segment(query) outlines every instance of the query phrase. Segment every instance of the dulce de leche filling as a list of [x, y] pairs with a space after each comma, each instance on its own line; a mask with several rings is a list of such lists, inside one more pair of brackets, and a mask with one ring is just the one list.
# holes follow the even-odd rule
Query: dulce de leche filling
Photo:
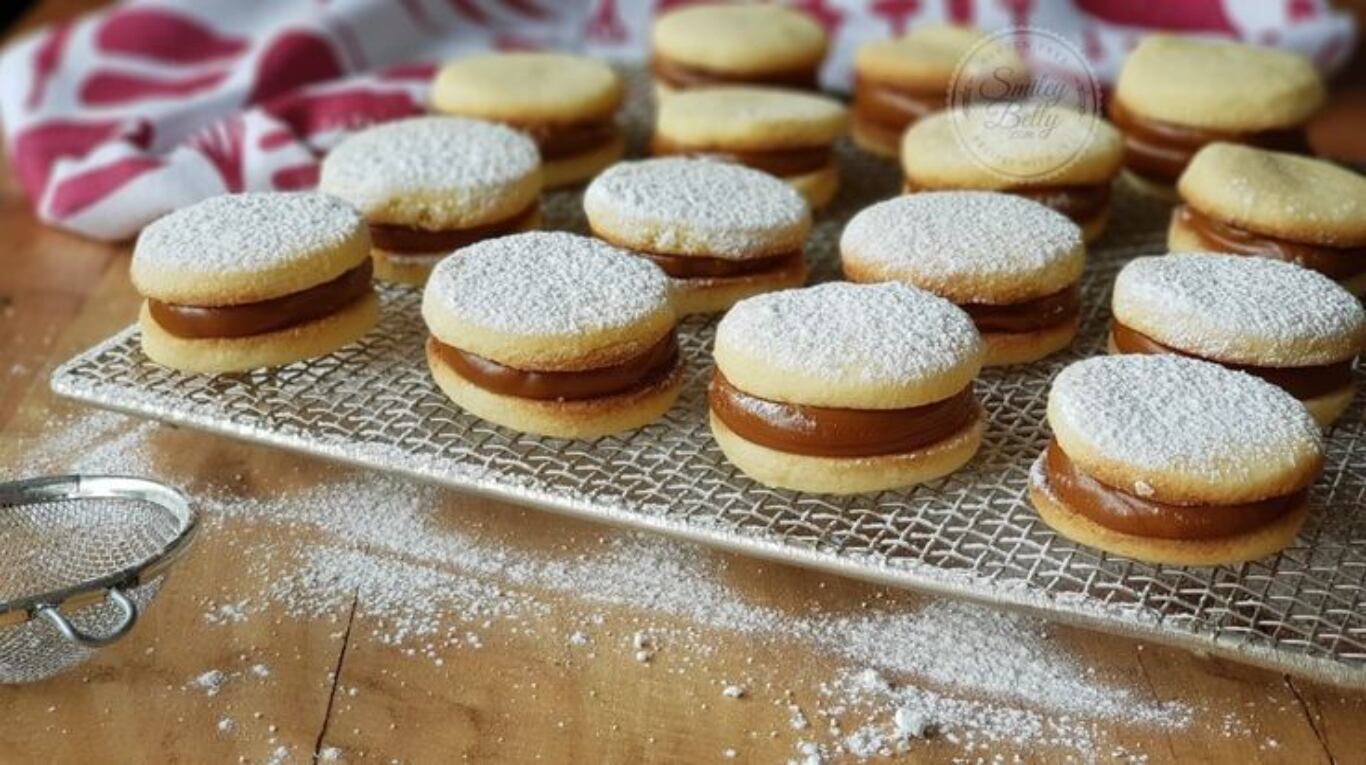
[[1079, 315], [1081, 303], [1080, 285], [1075, 283], [1060, 291], [1031, 300], [1001, 305], [994, 305], [967, 303], [959, 305], [971, 318], [979, 331], [983, 333], [1026, 333], [1058, 326], [1071, 321]]
[[860, 121], [876, 125], [899, 135], [910, 124], [946, 107], [946, 89], [914, 91], [876, 82], [856, 76], [852, 102], [853, 116]]
[[1111, 335], [1114, 346], [1120, 353], [1145, 354], [1173, 354], [1210, 361], [1260, 378], [1279, 387], [1302, 401], [1339, 391], [1352, 384], [1352, 358], [1333, 364], [1295, 367], [1271, 367], [1230, 363], [1173, 348], [1117, 321], [1112, 321]]
[[833, 158], [833, 152], [830, 146], [788, 148], [763, 151], [747, 151], [702, 147], [692, 147], [675, 142], [656, 134], [651, 141], [651, 151], [655, 156], [680, 155], [717, 159], [742, 165], [784, 178], [802, 175], [818, 171], [828, 166]]
[[336, 313], [372, 292], [372, 263], [367, 257], [364, 262], [333, 280], [298, 292], [267, 300], [245, 304], [215, 307], [174, 304], [148, 299], [147, 306], [152, 319], [170, 335], [190, 339], [247, 337], [299, 326]]
[[1170, 185], [1175, 183], [1196, 152], [1207, 144], [1219, 141], [1245, 144], [1273, 150], [1308, 154], [1309, 149], [1302, 127], [1242, 133], [1209, 130], [1184, 126], [1142, 117], [1132, 112], [1118, 99], [1112, 99], [1109, 111], [1110, 118], [1124, 133], [1126, 152], [1125, 163], [1129, 170], [1143, 177]]
[[581, 155], [601, 148], [616, 140], [621, 134], [621, 128], [610, 118], [606, 120], [574, 124], [535, 124], [513, 125], [525, 133], [536, 143], [542, 160], [551, 161]]
[[811, 90], [818, 89], [818, 62], [808, 67], [790, 70], [742, 74], [727, 72], [719, 72], [689, 65], [656, 55], [651, 60], [650, 64], [653, 75], [673, 88], [684, 89], [721, 85], [752, 84]]
[[699, 256], [682, 256], [643, 252], [636, 253], [653, 262], [671, 277], [678, 279], [706, 279], [735, 278], [762, 273], [782, 271], [802, 265], [803, 256], [800, 251], [769, 256], [737, 260]]
[[1344, 281], [1366, 271], [1366, 247], [1336, 247], [1298, 242], [1258, 234], [1203, 214], [1188, 205], [1181, 205], [1176, 212], [1178, 221], [1201, 241], [1202, 245], [1211, 250], [1236, 254], [1261, 256], [1293, 263], [1319, 272], [1338, 281]]
[[[1046, 186], [1028, 186], [1003, 190], [1003, 192], [1030, 199], [1050, 208], [1066, 216], [1074, 222], [1080, 224], [1088, 223], [1107, 211], [1110, 203], [1112, 187], [1111, 183]], [[916, 193], [924, 189], [908, 179], [903, 182], [906, 193]]]
[[1308, 489], [1255, 502], [1227, 505], [1174, 505], [1137, 496], [1104, 484], [1079, 469], [1053, 439], [1045, 450], [1044, 469], [1049, 489], [1066, 507], [1107, 528], [1130, 535], [1164, 539], [1187, 540], [1215, 539], [1237, 535], [1263, 527], [1299, 507], [1305, 500]]
[[468, 382], [496, 394], [536, 400], [586, 400], [628, 393], [646, 388], [663, 380], [671, 374], [678, 363], [679, 352], [675, 332], [670, 332], [643, 352], [617, 364], [600, 368], [572, 371], [532, 371], [513, 368], [440, 342], [434, 337], [428, 338], [428, 348], [444, 363]]
[[373, 246], [386, 252], [404, 255], [434, 255], [442, 257], [454, 250], [488, 239], [510, 234], [526, 229], [538, 213], [538, 203], [534, 201], [527, 208], [504, 220], [461, 229], [431, 230], [402, 225], [370, 223], [369, 227]]
[[901, 454], [924, 448], [944, 440], [968, 427], [980, 414], [970, 385], [949, 398], [923, 406], [889, 410], [868, 410], [825, 407], [772, 401], [754, 396], [737, 389], [717, 370], [707, 390], [711, 412], [737, 435], [746, 440], [781, 452], [819, 457], [852, 458]]

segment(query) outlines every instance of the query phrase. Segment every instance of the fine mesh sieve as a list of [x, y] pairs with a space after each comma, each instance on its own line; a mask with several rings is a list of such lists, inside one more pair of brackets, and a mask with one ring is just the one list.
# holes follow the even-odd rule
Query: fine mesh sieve
[[0, 483], [0, 593], [0, 683], [31, 682], [48, 678], [89, 658], [94, 650], [126, 635], [160, 587], [168, 567], [186, 549], [196, 530], [196, 519], [185, 496], [173, 488], [145, 479], [117, 476], [61, 476]]

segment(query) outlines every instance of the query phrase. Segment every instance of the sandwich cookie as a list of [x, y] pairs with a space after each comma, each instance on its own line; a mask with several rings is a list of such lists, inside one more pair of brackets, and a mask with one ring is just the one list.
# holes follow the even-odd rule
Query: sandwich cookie
[[722, 311], [742, 298], [767, 291], [801, 285], [807, 273], [802, 248], [811, 226], [811, 212], [800, 194], [770, 174], [737, 165], [702, 159], [662, 158], [618, 164], [593, 180], [585, 191], [584, 204], [592, 233], [610, 243], [628, 249], [660, 266], [675, 282], [675, 305], [681, 315]]
[[1355, 391], [1353, 363], [1366, 345], [1366, 312], [1357, 298], [1331, 280], [1315, 272], [1279, 261], [1208, 253], [1137, 258], [1126, 265], [1118, 275], [1113, 291], [1110, 351], [1117, 353], [1177, 354], [1212, 361], [1266, 380], [1301, 400], [1319, 423], [1328, 426], [1348, 407]]
[[624, 97], [624, 86], [618, 74], [607, 65], [589, 58], [559, 53], [513, 52], [473, 56], [452, 61], [440, 70], [433, 83], [432, 102], [436, 111], [504, 123], [529, 135], [536, 144], [542, 160], [545, 185], [550, 189], [581, 183], [622, 158], [626, 139], [615, 117]]
[[985, 418], [971, 388], [981, 366], [981, 343], [971, 320], [951, 303], [921, 290], [899, 284], [861, 285], [837, 282], [754, 297], [737, 304], [719, 323], [715, 345], [716, 369], [708, 390], [711, 429], [719, 447], [732, 463], [756, 481], [773, 487], [832, 494], [849, 494], [908, 486], [946, 475], [968, 462], [980, 446]]
[[776, 88], [727, 86], [683, 92], [661, 102], [651, 148], [654, 154], [698, 156], [737, 163], [778, 176], [799, 191], [812, 207], [822, 207], [834, 197], [840, 179], [832, 143], [846, 131], [846, 109], [838, 102], [827, 97]]
[[1203, 361], [1175, 356], [1126, 355], [1091, 358], [1072, 364], [1056, 377], [1049, 395], [1047, 415], [1054, 436], [1032, 468], [1028, 495], [1043, 520], [1058, 533], [1079, 543], [1146, 562], [1177, 565], [1235, 564], [1272, 555], [1292, 542], [1309, 510], [1309, 487], [1321, 471], [1324, 450], [1318, 426], [1296, 399], [1265, 381]]
[[359, 213], [339, 199], [318, 193], [270, 193], [217, 196], [169, 214], [146, 227], [137, 240], [130, 268], [133, 284], [144, 299], [139, 316], [143, 352], [157, 363], [187, 372], [226, 373], [278, 366], [326, 354], [365, 335], [375, 325], [379, 306], [371, 283], [370, 237]]
[[436, 262], [452, 251], [476, 242], [539, 226], [540, 169], [536, 145], [524, 135], [505, 126], [457, 117], [418, 117], [373, 126], [347, 138], [323, 159], [318, 188], [350, 202], [364, 214], [370, 226], [375, 274], [380, 280], [421, 285]]
[[1310, 62], [1296, 54], [1260, 46], [1165, 35], [1149, 35], [1125, 57], [1108, 113], [1125, 136], [1127, 169], [1137, 186], [1165, 198], [1172, 198], [1172, 188], [1195, 153], [1205, 145], [1221, 141], [1295, 152], [1307, 152], [1303, 126], [1325, 101], [1325, 86]]
[[818, 73], [827, 49], [826, 35], [822, 27], [804, 13], [775, 4], [699, 4], [668, 12], [654, 22], [651, 37], [653, 51], [651, 67], [660, 94], [702, 87], [726, 84], [755, 84], [814, 90], [818, 88]]
[[437, 385], [459, 407], [490, 422], [523, 432], [554, 437], [589, 439], [638, 428], [656, 419], [675, 403], [683, 379], [668, 279], [656, 266], [596, 240], [562, 232], [532, 232], [483, 241], [459, 251], [439, 264], [425, 287], [421, 312], [430, 334], [425, 355]]
[[1366, 294], [1366, 177], [1325, 161], [1230, 144], [1212, 144], [1198, 153], [1181, 178], [1179, 189], [1183, 204], [1174, 210], [1168, 234], [1168, 247], [1174, 251], [1216, 251], [1265, 257], [1291, 262], [1319, 272], [1339, 282], [1356, 295]]
[[1077, 332], [1080, 312], [1080, 279], [1086, 258], [1080, 229], [1066, 217], [1042, 205], [1019, 197], [988, 192], [927, 192], [888, 200], [861, 211], [848, 223], [840, 239], [842, 270], [852, 282], [902, 282], [942, 296], [965, 311], [982, 335], [986, 366], [1025, 363], [1038, 360], [1070, 345]]
[[[988, 40], [986, 33], [969, 27], [928, 24], [916, 27], [901, 38], [869, 42], [859, 47], [855, 53], [852, 133], [855, 142], [866, 151], [889, 157], [897, 157], [902, 135], [908, 126], [944, 108], [956, 73], [968, 83], [987, 75], [996, 77], [1000, 87], [1022, 86], [1030, 81], [1027, 66], [1011, 46]], [[978, 63], [989, 65], [992, 71], [979, 71]]]
[[938, 113], [914, 124], [902, 139], [901, 161], [907, 192], [961, 189], [999, 191], [1029, 198], [1066, 215], [1081, 227], [1085, 241], [1092, 242], [1102, 234], [1110, 214], [1112, 182], [1124, 166], [1124, 142], [1118, 131], [1103, 119], [1062, 107], [1036, 107], [1031, 118], [1054, 126], [1035, 140], [1005, 137], [995, 108], [971, 107], [962, 110]]

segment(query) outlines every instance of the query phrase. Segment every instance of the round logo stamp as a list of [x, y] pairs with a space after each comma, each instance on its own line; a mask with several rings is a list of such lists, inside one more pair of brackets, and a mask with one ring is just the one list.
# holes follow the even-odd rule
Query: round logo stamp
[[1064, 37], [1049, 31], [1030, 27], [1012, 27], [985, 36], [960, 59], [949, 85], [948, 102], [952, 132], [966, 154], [987, 171], [1018, 183], [1044, 182], [1076, 160], [1093, 139], [1101, 112], [1101, 88], [1083, 53]]

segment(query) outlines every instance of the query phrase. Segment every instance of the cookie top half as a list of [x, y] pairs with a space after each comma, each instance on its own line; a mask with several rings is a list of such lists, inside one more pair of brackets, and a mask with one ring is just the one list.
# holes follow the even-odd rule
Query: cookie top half
[[394, 121], [370, 127], [345, 139], [323, 161], [318, 188], [342, 198], [360, 210], [370, 222], [408, 226], [432, 230], [458, 229], [502, 221], [521, 213], [536, 201], [541, 190], [540, 157], [533, 141], [521, 133], [503, 125], [458, 117], [428, 116]]
[[825, 54], [827, 43], [824, 29], [806, 14], [775, 4], [745, 4], [699, 4], [666, 13], [655, 21], [652, 31], [652, 43], [656, 54], [677, 62], [707, 70], [741, 74], [754, 74], [808, 69], [819, 64]]
[[856, 214], [839, 238], [843, 271], [852, 279], [860, 282], [897, 281], [909, 283], [958, 303], [997, 305], [1016, 303], [1053, 294], [1074, 284], [1083, 273], [1085, 249], [1078, 226], [1065, 216], [1037, 202], [1013, 195], [989, 192], [961, 191], [913, 193], [878, 203]]
[[845, 132], [848, 112], [843, 105], [829, 97], [780, 88], [740, 86], [719, 86], [680, 92], [671, 96], [659, 105], [656, 129], [657, 137], [688, 147], [759, 151], [828, 145]]
[[1297, 54], [1261, 46], [1159, 34], [1147, 36], [1126, 57], [1116, 85], [1115, 95], [1134, 115], [1184, 126], [1239, 133], [1290, 127], [1302, 123], [1321, 106], [1325, 98], [1325, 86], [1310, 62]]
[[1258, 234], [1337, 247], [1357, 247], [1366, 245], [1366, 177], [1323, 160], [1228, 143], [1213, 143], [1199, 150], [1177, 184], [1182, 200], [1201, 213]]
[[1301, 403], [1278, 387], [1253, 376], [1204, 361], [1171, 355], [1115, 355], [1090, 358], [1070, 365], [1055, 378], [1048, 400], [1047, 419], [1061, 448], [1085, 473], [1116, 489], [1161, 502], [1184, 505], [1247, 503], [1290, 494], [1310, 484], [1322, 466], [1323, 448], [1319, 427]]
[[811, 214], [803, 198], [792, 187], [772, 175], [743, 166], [703, 159], [662, 158], [617, 164], [595, 178], [584, 192], [584, 207], [593, 232], [610, 242], [630, 249], [668, 255], [697, 256], [736, 260], [773, 256], [800, 250], [811, 226]]
[[[857, 75], [872, 81], [896, 86], [912, 92], [939, 93], [945, 90], [960, 67], [964, 66], [963, 75], [973, 76], [980, 75], [965, 58], [971, 52], [981, 52], [972, 59], [988, 62], [993, 66], [1007, 66], [1014, 72], [1024, 72], [1025, 64], [1010, 46], [991, 41], [985, 32], [969, 27], [941, 24], [926, 24], [917, 26], [900, 38], [870, 42], [857, 48], [854, 64]], [[991, 50], [981, 50], [989, 45]]]
[[371, 240], [364, 220], [354, 208], [336, 197], [314, 192], [253, 192], [213, 197], [168, 214], [147, 226], [138, 237], [131, 263], [131, 280], [144, 297], [167, 303], [209, 307], [240, 305], [277, 298], [329, 282], [368, 260]]
[[1359, 299], [1329, 278], [1308, 269], [1272, 259], [1209, 253], [1185, 253], [1135, 259], [1123, 267], [1115, 282], [1111, 310], [1117, 321], [1167, 346], [1221, 362], [1269, 367], [1293, 367], [1333, 364], [1356, 357], [1366, 345], [1366, 312]]
[[621, 77], [608, 65], [587, 57], [551, 52], [505, 52], [471, 56], [450, 61], [438, 73], [433, 83], [432, 102], [437, 111], [509, 123], [516, 125], [577, 124], [610, 118], [622, 103], [625, 91]]
[[897, 283], [870, 285], [833, 282], [811, 287], [764, 294], [741, 301], [725, 315], [718, 327], [715, 348], [716, 367], [734, 386], [757, 397], [790, 403], [863, 409], [897, 409], [925, 405], [950, 397], [971, 383], [981, 368], [983, 352], [980, 337], [968, 315], [950, 302], [925, 291]]
[[652, 263], [595, 239], [563, 232], [529, 232], [483, 241], [457, 251], [438, 264], [426, 285], [421, 312], [431, 334], [443, 343], [517, 369], [541, 371], [571, 371], [600, 368], [629, 359], [658, 342], [676, 324], [668, 277]]

